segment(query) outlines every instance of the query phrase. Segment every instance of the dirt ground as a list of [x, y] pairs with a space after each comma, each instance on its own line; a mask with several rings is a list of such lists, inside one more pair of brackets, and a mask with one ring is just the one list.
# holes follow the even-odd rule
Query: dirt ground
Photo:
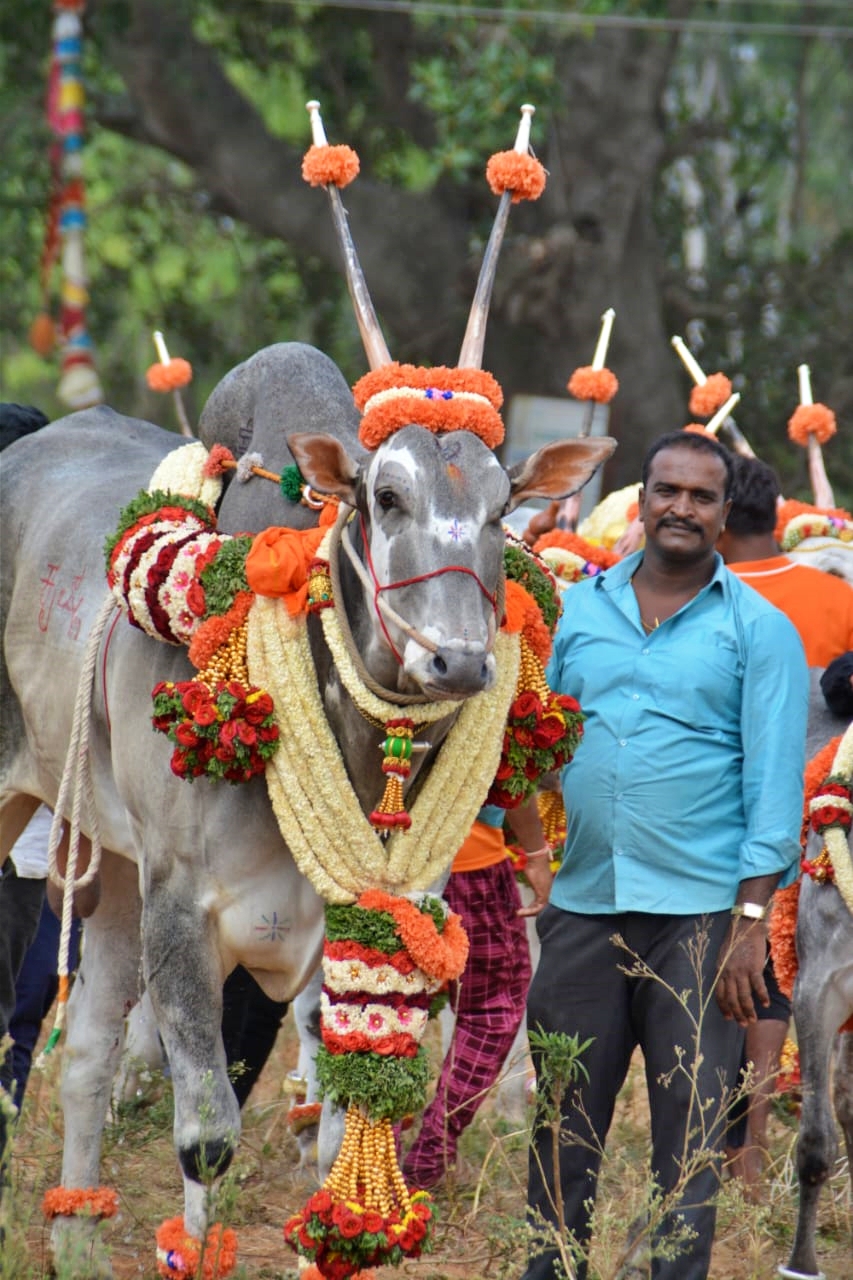
[[[527, 1138], [526, 1120], [509, 1123], [489, 1100], [463, 1140], [461, 1170], [457, 1182], [436, 1194], [438, 1217], [434, 1252], [397, 1270], [386, 1267], [375, 1273], [378, 1280], [399, 1276], [433, 1280], [517, 1280], [524, 1267], [523, 1225]], [[298, 1261], [283, 1240], [282, 1225], [316, 1187], [316, 1176], [299, 1168], [297, 1143], [287, 1124], [291, 1097], [285, 1090], [286, 1076], [296, 1064], [297, 1046], [288, 1018], [271, 1059], [244, 1112], [244, 1131], [233, 1169], [234, 1200], [227, 1219], [237, 1231], [240, 1246], [236, 1280], [297, 1280]], [[181, 1213], [181, 1184], [171, 1143], [171, 1111], [168, 1087], [155, 1080], [147, 1106], [109, 1126], [101, 1181], [118, 1189], [121, 1212], [103, 1228], [117, 1280], [154, 1280], [157, 1274], [153, 1233], [160, 1222]], [[746, 1205], [736, 1183], [724, 1187], [710, 1280], [769, 1280], [788, 1256], [796, 1215], [794, 1156], [797, 1116], [781, 1103], [771, 1121], [771, 1157], [762, 1204]], [[12, 1211], [7, 1214], [7, 1241], [0, 1273], [1, 1280], [40, 1280], [50, 1274], [48, 1235], [39, 1207], [44, 1190], [59, 1183], [62, 1129], [57, 1090], [57, 1060], [43, 1074], [34, 1072], [19, 1126], [15, 1148]], [[628, 1226], [642, 1201], [647, 1150], [647, 1112], [640, 1063], [629, 1075], [611, 1132], [600, 1190], [600, 1239], [593, 1254], [590, 1280], [615, 1280]], [[850, 1199], [845, 1162], [821, 1197], [819, 1255], [827, 1280], [851, 1280]]]

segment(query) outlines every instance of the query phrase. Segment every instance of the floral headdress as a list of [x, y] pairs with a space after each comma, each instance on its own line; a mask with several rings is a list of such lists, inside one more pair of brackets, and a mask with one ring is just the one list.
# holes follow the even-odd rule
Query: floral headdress
[[466, 430], [478, 435], [492, 449], [504, 440], [504, 428], [500, 413], [504, 395], [494, 377], [481, 368], [486, 324], [498, 258], [511, 204], [524, 199], [537, 199], [545, 187], [545, 170], [529, 152], [530, 123], [535, 107], [525, 103], [513, 150], [492, 155], [485, 171], [490, 188], [501, 197], [492, 232], [487, 246], [457, 367], [422, 368], [392, 361], [372, 305], [354, 247], [340, 192], [359, 172], [359, 158], [350, 147], [328, 145], [317, 101], [308, 102], [313, 142], [303, 161], [303, 178], [312, 185], [325, 186], [330, 198], [335, 228], [343, 253], [349, 289], [371, 371], [354, 384], [354, 399], [362, 415], [359, 436], [366, 448], [373, 449], [399, 428], [414, 423], [436, 432]]

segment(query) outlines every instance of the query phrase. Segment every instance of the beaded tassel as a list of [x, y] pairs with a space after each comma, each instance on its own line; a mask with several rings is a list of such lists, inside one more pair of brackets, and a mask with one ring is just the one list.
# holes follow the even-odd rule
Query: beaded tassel
[[235, 680], [248, 687], [251, 683], [249, 678], [247, 665], [248, 615], [238, 626], [233, 629], [227, 639], [215, 652], [205, 668], [195, 678], [214, 692], [221, 685]]
[[402, 1218], [412, 1210], [412, 1200], [397, 1159], [392, 1122], [387, 1118], [374, 1122], [356, 1106], [349, 1106], [345, 1119], [345, 1130], [341, 1150], [324, 1184], [325, 1189], [338, 1201], [357, 1201], [367, 1209], [376, 1210], [387, 1219], [396, 1208]]
[[543, 664], [533, 651], [522, 632], [520, 636], [520, 664], [515, 696], [517, 697], [524, 691], [535, 692], [544, 704], [551, 698], [552, 692], [547, 683]]
[[383, 832], [395, 829], [410, 829], [411, 817], [404, 809], [403, 783], [410, 773], [414, 724], [408, 717], [387, 721], [382, 769], [386, 776], [385, 791], [377, 808], [371, 812], [369, 819], [374, 829]]

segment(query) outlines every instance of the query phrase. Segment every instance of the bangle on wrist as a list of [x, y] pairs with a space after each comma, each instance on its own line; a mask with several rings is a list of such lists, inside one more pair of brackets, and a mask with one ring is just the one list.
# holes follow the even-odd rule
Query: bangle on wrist
[[762, 905], [750, 902], [747, 902], [733, 905], [731, 913], [733, 917], [738, 918], [739, 917], [746, 918], [752, 921], [762, 921], [766, 919], [767, 913], [769, 908], [769, 904]]
[[526, 858], [528, 861], [547, 857], [550, 859], [553, 855], [553, 851], [550, 845], [546, 845], [537, 850], [531, 851], [525, 851]]

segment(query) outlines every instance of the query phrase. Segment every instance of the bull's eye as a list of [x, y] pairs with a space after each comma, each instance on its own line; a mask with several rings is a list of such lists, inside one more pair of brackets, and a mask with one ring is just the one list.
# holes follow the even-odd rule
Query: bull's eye
[[394, 508], [396, 504], [394, 492], [390, 489], [386, 489], [377, 490], [376, 497], [377, 503], [382, 511], [388, 511]]

